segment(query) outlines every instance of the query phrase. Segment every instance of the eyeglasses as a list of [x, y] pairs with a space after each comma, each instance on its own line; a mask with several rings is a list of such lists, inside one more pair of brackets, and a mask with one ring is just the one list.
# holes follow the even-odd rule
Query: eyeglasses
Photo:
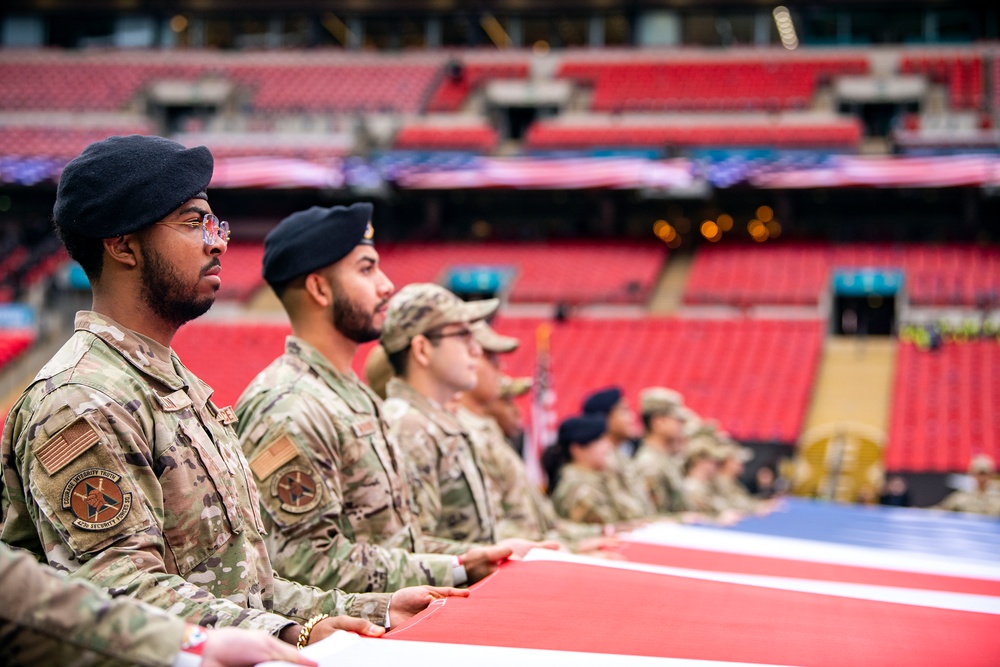
[[467, 328], [448, 333], [428, 333], [424, 334], [425, 337], [432, 340], [439, 340], [445, 338], [456, 338], [462, 341], [466, 346], [471, 348], [475, 342], [474, 333], [471, 329]]
[[192, 228], [200, 227], [202, 231], [202, 237], [205, 245], [214, 245], [217, 240], [221, 240], [225, 243], [228, 243], [231, 237], [230, 227], [228, 221], [220, 221], [218, 217], [210, 213], [204, 215], [200, 221], [161, 221], [154, 224], [175, 225], [186, 226]]

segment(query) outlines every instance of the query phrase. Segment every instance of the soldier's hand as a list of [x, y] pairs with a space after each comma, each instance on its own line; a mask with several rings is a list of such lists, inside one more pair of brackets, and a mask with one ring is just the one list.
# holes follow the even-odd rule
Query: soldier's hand
[[540, 548], [554, 550], [562, 550], [562, 545], [557, 541], [550, 540], [546, 541], [533, 541], [517, 538], [511, 538], [499, 542], [498, 545], [510, 548], [513, 552], [512, 559], [522, 559], [532, 548]]
[[331, 635], [338, 630], [350, 631], [363, 636], [374, 637], [381, 637], [385, 632], [385, 628], [372, 623], [366, 619], [346, 616], [338, 616], [325, 619], [316, 624], [311, 632], [308, 644], [313, 644]]
[[462, 556], [464, 566], [470, 584], [481, 580], [496, 570], [497, 566], [512, 555], [513, 551], [510, 547], [499, 545], [479, 547], [471, 549]]
[[416, 614], [423, 610], [434, 600], [450, 597], [469, 597], [469, 591], [450, 587], [416, 586], [401, 589], [392, 594], [390, 602], [390, 624], [392, 628], [396, 628]]
[[245, 630], [234, 628], [221, 628], [207, 630], [208, 637], [202, 649], [202, 667], [248, 667], [264, 661], [281, 661], [314, 667], [318, 664], [305, 657], [294, 647], [262, 632]]
[[600, 537], [587, 538], [577, 541], [575, 551], [580, 554], [592, 555], [616, 559], [608, 554], [613, 553], [620, 556], [617, 552], [623, 544], [619, 538], [611, 536], [598, 536]]

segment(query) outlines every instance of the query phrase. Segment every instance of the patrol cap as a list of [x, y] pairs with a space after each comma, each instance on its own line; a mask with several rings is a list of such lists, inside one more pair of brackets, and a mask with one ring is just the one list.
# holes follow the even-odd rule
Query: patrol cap
[[90, 238], [110, 238], [138, 231], [162, 220], [192, 198], [207, 199], [206, 190], [212, 178], [214, 162], [211, 152], [204, 146], [189, 148], [171, 140], [156, 136], [129, 135], [112, 137], [90, 144], [82, 153], [67, 164], [60, 176], [53, 213], [57, 228]]
[[267, 234], [264, 241], [263, 278], [272, 287], [283, 285], [298, 277], [335, 263], [347, 255], [356, 247], [363, 244], [372, 245], [374, 232], [371, 224], [373, 205], [369, 203], [357, 203], [350, 206], [336, 206], [328, 208], [315, 206], [289, 215]]
[[499, 353], [508, 353], [516, 350], [519, 345], [519, 339], [512, 337], [503, 335], [496, 332], [485, 320], [481, 320], [471, 325], [475, 339], [486, 352]]
[[732, 440], [730, 440], [720, 445], [718, 455], [720, 461], [732, 458], [740, 461], [744, 463], [751, 461], [754, 457], [754, 453], [751, 448], [743, 446]]
[[572, 444], [587, 445], [601, 437], [605, 433], [606, 427], [605, 420], [599, 416], [591, 415], [581, 415], [568, 418], [559, 425], [557, 439], [559, 444], [564, 448]]
[[993, 459], [989, 456], [985, 454], [980, 454], [972, 458], [969, 467], [969, 474], [993, 474], [995, 471], [995, 467]]
[[454, 323], [473, 323], [492, 315], [499, 306], [499, 299], [466, 302], [441, 286], [430, 283], [413, 283], [402, 288], [389, 301], [380, 339], [385, 351], [390, 355], [406, 348], [414, 337], [444, 325]]
[[622, 399], [623, 395], [621, 388], [617, 387], [610, 387], [593, 392], [586, 397], [582, 404], [582, 409], [585, 415], [596, 415], [607, 416], [618, 402]]
[[515, 378], [505, 375], [500, 380], [500, 394], [502, 398], [516, 398], [528, 392], [533, 385], [533, 379], [529, 377], [521, 377]]
[[380, 344], [376, 344], [370, 351], [365, 363], [364, 370], [364, 375], [369, 386], [376, 394], [385, 399], [387, 395], [386, 387], [389, 381], [394, 375], [394, 371], [388, 359], [388, 357], [384, 349]]
[[722, 458], [721, 453], [721, 449], [710, 436], [701, 435], [690, 441], [685, 453], [685, 465], [688, 469], [693, 462], [699, 459], [708, 459], [716, 461]]
[[678, 412], [683, 405], [683, 397], [678, 391], [663, 387], [650, 387], [641, 391], [639, 396], [640, 408], [640, 412], [644, 415], [656, 413], [662, 413], [671, 416], [675, 416], [679, 417]]

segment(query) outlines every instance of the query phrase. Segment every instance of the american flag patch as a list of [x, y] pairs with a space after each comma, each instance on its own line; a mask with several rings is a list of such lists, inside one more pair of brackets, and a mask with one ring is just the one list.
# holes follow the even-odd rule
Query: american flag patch
[[284, 465], [295, 458], [299, 453], [287, 435], [283, 435], [267, 446], [249, 461], [250, 468], [259, 480], [264, 480]]
[[80, 417], [59, 432], [35, 450], [35, 457], [49, 475], [53, 475], [100, 441], [99, 432], [85, 418]]

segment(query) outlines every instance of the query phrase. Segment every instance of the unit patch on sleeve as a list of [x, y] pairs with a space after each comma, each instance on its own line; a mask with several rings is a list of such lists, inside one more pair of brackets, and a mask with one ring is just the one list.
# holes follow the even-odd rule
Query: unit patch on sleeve
[[109, 529], [121, 523], [129, 514], [132, 502], [132, 493], [123, 492], [119, 484], [122, 476], [108, 470], [97, 468], [90, 468], [81, 471], [71, 477], [64, 488], [62, 495], [62, 508], [70, 511], [74, 516], [73, 525], [85, 530], [98, 531]]
[[270, 485], [270, 494], [281, 501], [281, 509], [289, 513], [298, 514], [309, 512], [317, 506], [321, 498], [321, 493], [311, 471], [305, 467], [293, 465], [285, 468], [272, 477]]

